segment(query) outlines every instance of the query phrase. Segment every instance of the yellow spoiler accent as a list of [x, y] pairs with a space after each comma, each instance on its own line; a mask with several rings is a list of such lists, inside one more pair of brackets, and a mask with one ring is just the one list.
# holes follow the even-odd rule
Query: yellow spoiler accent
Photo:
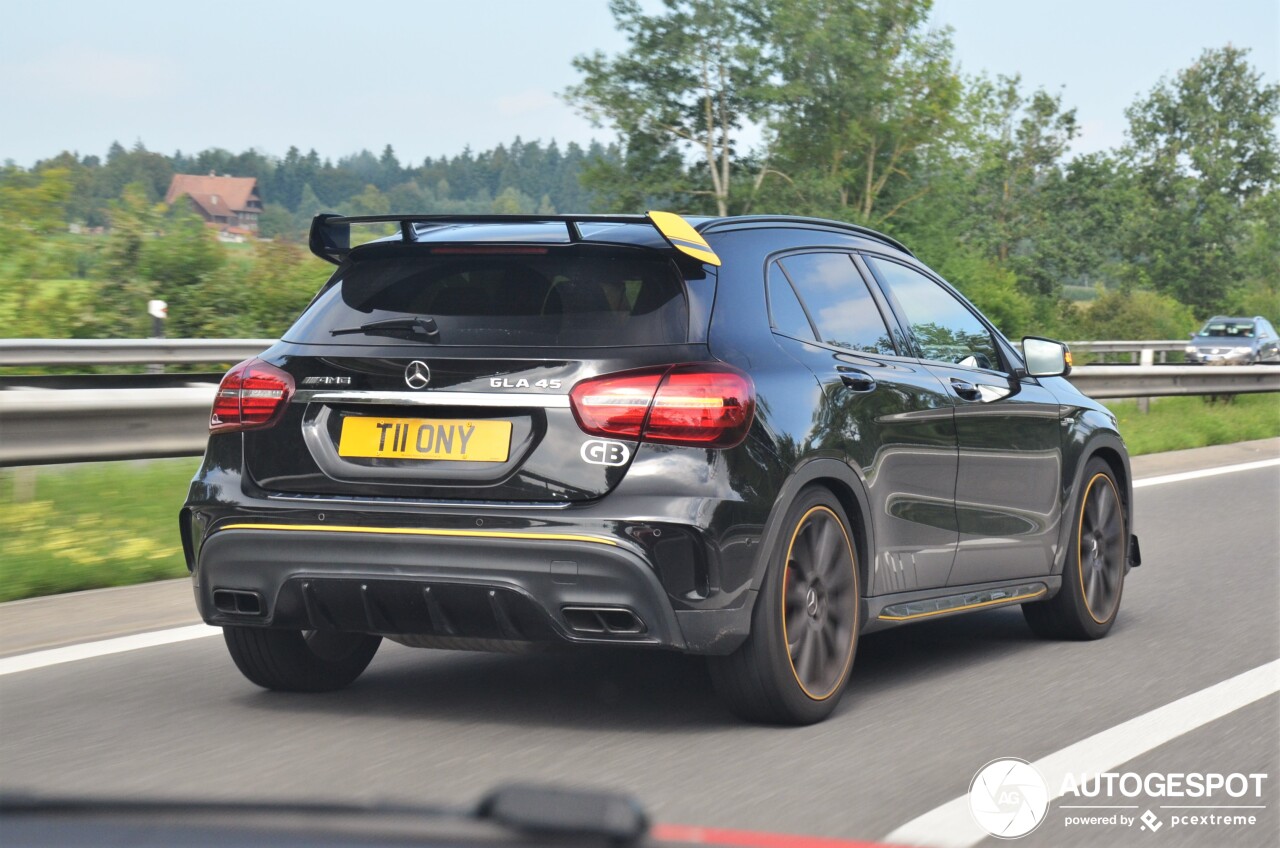
[[721, 266], [721, 261], [705, 240], [684, 218], [677, 214], [663, 211], [649, 211], [646, 215], [663, 237], [678, 251], [714, 266]]

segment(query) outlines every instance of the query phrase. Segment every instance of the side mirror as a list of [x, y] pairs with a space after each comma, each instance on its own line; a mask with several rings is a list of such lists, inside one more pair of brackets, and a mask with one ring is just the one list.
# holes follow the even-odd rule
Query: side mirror
[[1046, 338], [1028, 336], [1023, 338], [1022, 347], [1028, 375], [1034, 377], [1045, 377], [1066, 376], [1071, 372], [1072, 358], [1071, 353], [1066, 344]]

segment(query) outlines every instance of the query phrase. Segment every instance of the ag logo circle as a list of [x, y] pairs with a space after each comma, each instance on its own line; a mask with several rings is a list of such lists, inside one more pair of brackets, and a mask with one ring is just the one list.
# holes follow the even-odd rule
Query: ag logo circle
[[1013, 839], [1027, 835], [1037, 828], [1044, 819], [1048, 809], [1049, 795], [1046, 784], [1038, 771], [1025, 761], [1017, 758], [1002, 758], [990, 762], [982, 767], [973, 778], [968, 795], [970, 811], [977, 824], [996, 838]]

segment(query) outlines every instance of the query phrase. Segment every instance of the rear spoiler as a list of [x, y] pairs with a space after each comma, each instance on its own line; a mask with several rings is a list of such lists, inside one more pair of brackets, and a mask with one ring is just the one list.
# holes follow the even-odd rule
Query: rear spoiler
[[339, 265], [351, 250], [351, 224], [398, 224], [403, 242], [410, 243], [418, 240], [417, 225], [470, 224], [564, 223], [570, 243], [583, 242], [580, 225], [595, 223], [618, 224], [640, 224], [652, 226], [676, 251], [717, 267], [722, 262], [698, 231], [679, 215], [669, 212], [652, 211], [642, 215], [413, 215], [341, 216], [329, 212], [314, 216], [309, 237], [310, 249], [316, 256]]

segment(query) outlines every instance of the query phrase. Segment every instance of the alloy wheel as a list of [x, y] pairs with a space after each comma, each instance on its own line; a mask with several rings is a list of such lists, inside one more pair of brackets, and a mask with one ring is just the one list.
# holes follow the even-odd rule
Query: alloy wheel
[[1100, 624], [1110, 619], [1119, 600], [1125, 564], [1124, 523], [1119, 498], [1114, 484], [1108, 475], [1099, 473], [1090, 480], [1081, 512], [1078, 541], [1079, 578], [1086, 607], [1091, 617]]
[[796, 679], [809, 697], [818, 700], [828, 697], [838, 688], [850, 665], [857, 620], [857, 601], [855, 563], [849, 538], [840, 519], [827, 507], [815, 506], [802, 517], [795, 530], [787, 554], [784, 582], [782, 618], [790, 664]]

